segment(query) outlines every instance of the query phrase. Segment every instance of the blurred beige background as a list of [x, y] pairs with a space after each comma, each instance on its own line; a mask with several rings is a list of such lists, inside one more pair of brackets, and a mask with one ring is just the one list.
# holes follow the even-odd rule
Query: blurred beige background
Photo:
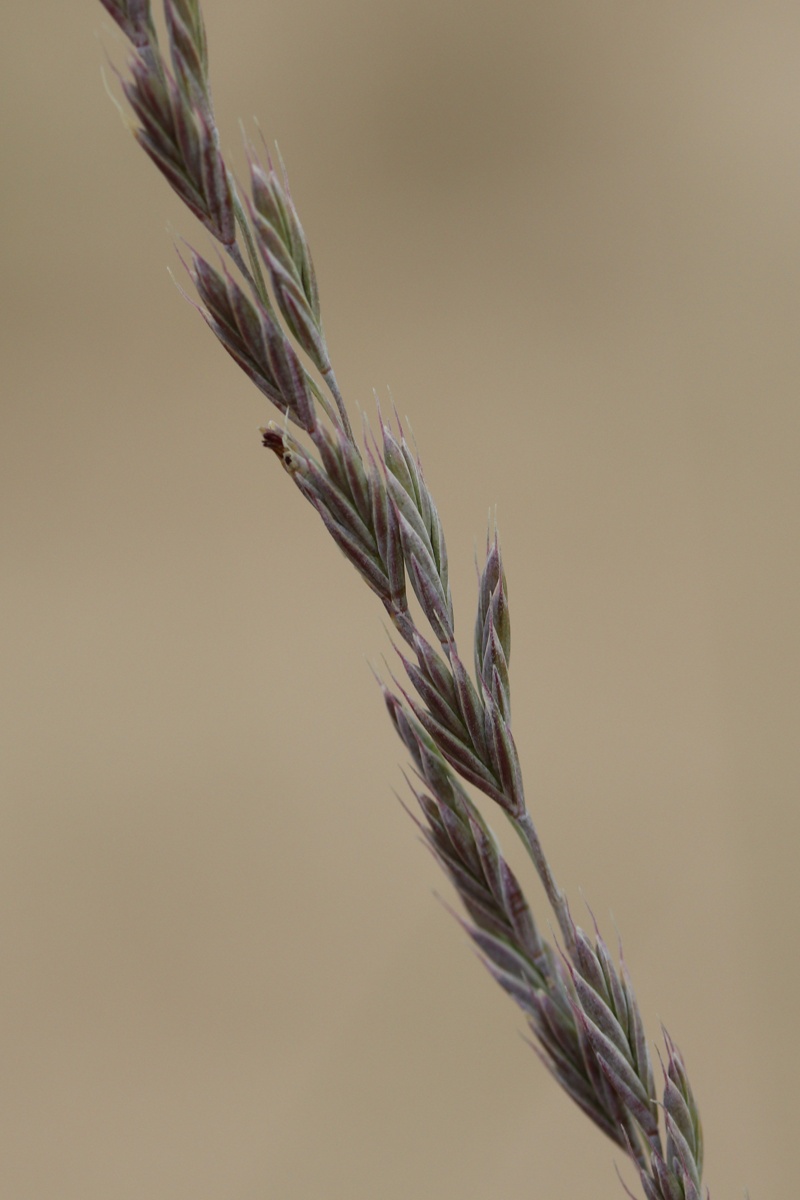
[[[129, 138], [101, 83], [100, 65], [121, 50], [97, 0], [10, 6], [2, 36], [3, 168], [3, 775], [0, 887], [3, 1200], [458, 1200], [621, 1197], [612, 1148], [559, 1094], [519, 1035], [523, 1019], [488, 977], [433, 893], [450, 894], [393, 795], [402, 762], [369, 672], [388, 647], [380, 611], [258, 440], [268, 410], [169, 281], [178, 236], [209, 244]], [[618, 925], [653, 1039], [662, 1019], [683, 1049], [704, 1114], [713, 1197], [791, 1195], [798, 1102], [799, 589], [800, 14], [795, 3], [521, 1], [206, 0], [212, 67], [223, 132], [239, 164], [239, 116], [279, 141], [315, 255], [330, 343], [350, 405], [371, 410], [373, 387], [410, 417], [447, 530], [461, 630], [470, 635], [475, 552], [496, 503], [508, 567], [514, 626], [515, 725], [536, 817], [557, 873], [581, 912], [583, 894], [611, 939]]]

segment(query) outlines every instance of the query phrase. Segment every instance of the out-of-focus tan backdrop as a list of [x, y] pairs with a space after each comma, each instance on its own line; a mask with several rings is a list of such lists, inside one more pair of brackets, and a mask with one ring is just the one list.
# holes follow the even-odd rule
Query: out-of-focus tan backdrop
[[[484, 972], [435, 894], [451, 895], [395, 798], [403, 755], [388, 726], [369, 666], [389, 651], [381, 612], [257, 437], [269, 411], [173, 286], [178, 238], [209, 244], [128, 135], [103, 87], [100, 66], [122, 48], [98, 2], [11, 6], [3, 30], [3, 733], [0, 934], [2, 938], [1, 1200], [466, 1200], [621, 1196], [613, 1148], [563, 1098], [521, 1038], [523, 1018]], [[611, 940], [618, 926], [652, 1038], [663, 1020], [683, 1050], [704, 1116], [713, 1196], [785, 1197], [793, 1191], [798, 1100], [799, 701], [800, 15], [794, 3], [452, 0], [206, 0], [213, 77], [223, 136], [241, 167], [239, 116], [278, 139], [316, 259], [330, 344], [350, 406], [372, 411], [374, 388], [410, 418], [447, 531], [461, 631], [469, 638], [475, 591], [474, 554], [496, 503], [512, 593], [515, 724], [532, 804], [554, 866], [584, 923], [588, 904]]]

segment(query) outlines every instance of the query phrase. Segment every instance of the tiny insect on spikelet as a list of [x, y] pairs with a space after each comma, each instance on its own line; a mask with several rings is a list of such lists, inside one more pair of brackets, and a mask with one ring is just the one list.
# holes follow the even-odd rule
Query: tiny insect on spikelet
[[[526, 798], [512, 724], [510, 676], [511, 630], [508, 588], [497, 530], [490, 531], [479, 581], [470, 672], [457, 644], [444, 529], [418, 457], [401, 430], [380, 418], [380, 436], [356, 439], [328, 352], [312, 256], [283, 169], [249, 151], [249, 195], [243, 199], [222, 155], [211, 97], [206, 39], [199, 0], [164, 0], [166, 49], [160, 44], [149, 0], [100, 0], [130, 44], [130, 60], [121, 86], [136, 119], [133, 135], [170, 185], [216, 241], [223, 257], [218, 267], [194, 250], [187, 266], [204, 320], [225, 349], [282, 417], [261, 429], [263, 444], [279, 459], [289, 479], [317, 513], [347, 560], [380, 600], [399, 639], [398, 660], [408, 682], [380, 683], [389, 717], [412, 762], [410, 789], [420, 810], [414, 818], [426, 843], [453, 885], [467, 914], [460, 919], [491, 974], [524, 1012], [540, 1060], [580, 1109], [634, 1162], [646, 1200], [702, 1200], [703, 1143], [699, 1113], [682, 1058], [668, 1034], [659, 1096], [641, 1015], [625, 964], [616, 961], [596, 929], [590, 936], [575, 923], [542, 848]], [[557, 925], [560, 946], [548, 942], [495, 836], [465, 786], [472, 785], [497, 805], [523, 841], [542, 882]], [[421, 618], [408, 602], [413, 593]]]

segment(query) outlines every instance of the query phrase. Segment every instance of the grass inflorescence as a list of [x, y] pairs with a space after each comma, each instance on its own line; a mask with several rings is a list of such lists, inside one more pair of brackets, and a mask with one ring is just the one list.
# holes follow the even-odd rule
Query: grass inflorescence
[[[647, 1200], [701, 1200], [703, 1145], [699, 1114], [682, 1058], [668, 1034], [658, 1087], [631, 978], [595, 929], [590, 935], [576, 924], [544, 853], [526, 799], [512, 725], [510, 677], [511, 629], [508, 589], [498, 533], [491, 529], [479, 581], [473, 646], [467, 656], [457, 646], [444, 531], [420, 462], [398, 422], [379, 417], [379, 436], [355, 436], [328, 352], [313, 261], [282, 164], [249, 150], [249, 196], [242, 196], [222, 154], [210, 89], [205, 31], [199, 0], [164, 0], [166, 50], [160, 42], [149, 0], [100, 0], [131, 45], [122, 88], [135, 117], [134, 136], [167, 181], [222, 249], [219, 266], [192, 250], [187, 266], [203, 317], [227, 352], [272, 404], [280, 417], [261, 430], [264, 445], [276, 455], [289, 478], [318, 514], [341, 551], [381, 602], [399, 639], [398, 654], [407, 682], [380, 683], [389, 716], [412, 761], [411, 791], [419, 807], [415, 819], [430, 849], [457, 892], [466, 915], [461, 919], [490, 973], [525, 1013], [537, 1054], [580, 1109], [634, 1162]], [[544, 938], [517, 877], [465, 785], [475, 787], [502, 810], [528, 850], [557, 922], [558, 945]]]

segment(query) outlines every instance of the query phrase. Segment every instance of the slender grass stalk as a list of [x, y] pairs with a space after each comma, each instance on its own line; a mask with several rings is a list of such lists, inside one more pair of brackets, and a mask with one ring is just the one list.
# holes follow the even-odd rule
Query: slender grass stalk
[[[398, 425], [379, 418], [379, 436], [357, 442], [328, 354], [312, 257], [283, 170], [250, 152], [250, 195], [242, 201], [222, 155], [212, 104], [205, 33], [199, 0], [163, 0], [168, 50], [160, 46], [149, 0], [100, 0], [131, 44], [131, 58], [122, 89], [137, 119], [136, 139], [183, 201], [225, 251], [233, 267], [215, 266], [194, 250], [188, 267], [203, 317], [225, 349], [275, 407], [282, 418], [261, 430], [264, 445], [276, 455], [293, 484], [318, 513], [339, 548], [382, 603], [401, 641], [396, 652], [407, 682], [380, 683], [389, 716], [414, 765], [409, 785], [420, 810], [414, 821], [463, 903], [463, 923], [491, 974], [525, 1013], [539, 1058], [576, 1104], [635, 1163], [646, 1200], [701, 1200], [703, 1145], [699, 1113], [681, 1056], [667, 1033], [659, 1096], [640, 1012], [626, 966], [615, 960], [597, 930], [588, 935], [575, 923], [539, 839], [526, 799], [512, 727], [510, 681], [511, 628], [507, 585], [497, 530], [490, 531], [479, 581], [471, 674], [457, 645], [444, 532], [420, 462]], [[522, 887], [465, 785], [478, 789], [504, 812], [529, 853], [557, 922], [561, 946], [550, 945], [542, 935]], [[416, 600], [422, 621], [409, 604], [409, 588]]]

